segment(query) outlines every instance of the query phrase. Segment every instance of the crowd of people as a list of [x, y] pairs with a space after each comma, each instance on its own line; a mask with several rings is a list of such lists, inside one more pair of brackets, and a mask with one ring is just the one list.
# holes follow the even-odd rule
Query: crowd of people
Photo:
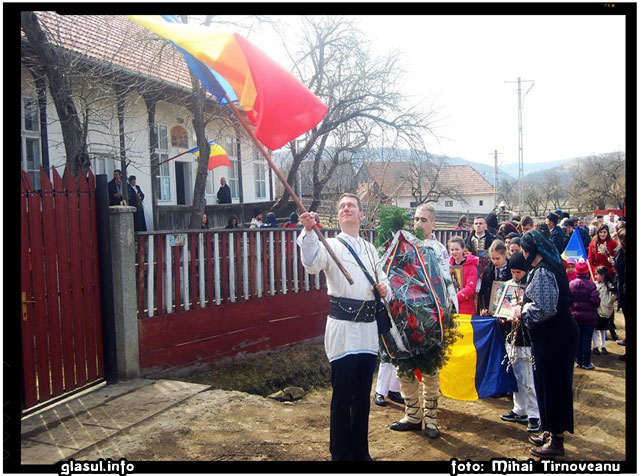
[[[424, 230], [427, 245], [433, 249], [441, 272], [454, 277], [455, 285], [449, 293], [458, 313], [492, 317], [496, 308], [492, 290], [497, 281], [517, 286], [510, 317], [495, 317], [503, 330], [506, 352], [517, 382], [517, 391], [508, 396], [514, 400], [512, 409], [500, 416], [503, 421], [526, 423], [533, 456], [552, 457], [564, 455], [564, 433], [574, 433], [573, 398], [573, 369], [594, 370], [591, 353], [607, 354], [605, 343], [607, 331], [617, 340], [613, 318], [617, 308], [626, 313], [625, 258], [625, 218], [597, 216], [587, 227], [585, 217], [572, 218], [558, 209], [539, 222], [527, 216], [499, 223], [495, 214], [475, 217], [469, 230], [467, 217], [461, 217], [455, 229], [468, 231], [468, 237], [452, 236], [445, 247], [433, 235], [436, 212], [429, 204], [416, 208], [413, 225]], [[348, 254], [379, 254], [358, 234], [364, 212], [357, 196], [344, 193], [338, 202], [339, 235], [326, 241], [355, 280], [355, 285], [348, 286], [337, 265], [311, 232], [317, 220], [311, 213], [304, 213], [298, 218], [304, 229], [298, 238], [303, 265], [311, 275], [324, 270], [331, 304], [325, 332], [325, 347], [331, 366], [332, 393], [330, 423], [330, 449], [333, 460], [370, 460], [367, 436], [370, 392], [377, 348], [375, 309], [376, 299], [392, 294], [385, 275], [377, 275], [374, 287], [363, 277], [368, 274], [376, 275], [376, 270], [360, 268]], [[438, 372], [423, 377], [421, 381], [400, 376], [391, 364], [380, 363], [373, 403], [384, 406], [387, 399], [404, 403], [404, 416], [389, 425], [395, 431], [423, 431], [428, 438], [438, 438], [437, 412], [439, 389]], [[588, 252], [586, 259], [563, 259], [562, 253], [575, 232]], [[371, 309], [354, 317], [346, 310], [351, 309]]]

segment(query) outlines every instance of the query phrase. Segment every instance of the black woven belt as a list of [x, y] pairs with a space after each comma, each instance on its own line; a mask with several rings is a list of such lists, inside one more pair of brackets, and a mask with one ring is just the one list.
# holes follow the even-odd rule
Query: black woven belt
[[330, 296], [330, 310], [329, 314], [331, 318], [355, 322], [375, 322], [376, 304], [375, 300], [365, 301], [345, 298], [341, 298]]

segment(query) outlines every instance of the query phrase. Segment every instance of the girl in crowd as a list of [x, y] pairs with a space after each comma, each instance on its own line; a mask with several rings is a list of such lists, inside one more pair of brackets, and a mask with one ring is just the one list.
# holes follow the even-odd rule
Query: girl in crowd
[[510, 241], [508, 249], [509, 249], [509, 255], [511, 256], [516, 253], [521, 251], [520, 241], [520, 237], [512, 237]]
[[459, 219], [457, 224], [454, 230], [458, 231], [461, 230], [469, 231], [468, 220], [468, 218], [464, 215], [462, 215]]
[[[600, 297], [600, 305], [597, 310], [598, 314], [598, 318], [595, 330], [593, 334], [593, 352], [597, 355], [607, 355], [608, 352], [605, 346], [606, 340], [606, 331], [611, 329], [611, 323], [614, 317], [614, 302], [616, 298], [615, 289], [607, 269], [605, 266], [601, 266], [596, 269], [595, 276], [596, 280], [595, 284]], [[600, 337], [600, 350], [598, 350], [598, 337]]]
[[595, 285], [589, 278], [589, 270], [587, 262], [581, 259], [576, 264], [576, 268], [577, 278], [573, 280], [569, 283], [569, 287], [571, 302], [571, 313], [578, 325], [579, 331], [579, 336], [577, 352], [577, 367], [587, 370], [592, 370], [595, 368], [591, 362], [591, 342], [595, 327], [598, 320], [598, 314], [597, 310], [600, 303], [600, 297], [597, 289]]
[[481, 283], [478, 300], [480, 315], [485, 316], [492, 314], [492, 304], [490, 298], [492, 287], [494, 281], [506, 281], [511, 278], [507, 256], [507, 250], [503, 241], [499, 240], [494, 240], [489, 248], [489, 253], [491, 262], [484, 271], [481, 278]]
[[599, 226], [597, 233], [593, 238], [589, 246], [588, 253], [588, 259], [592, 270], [600, 266], [605, 266], [611, 276], [614, 276], [615, 271], [613, 266], [614, 264], [614, 257], [616, 253], [617, 243], [610, 236], [609, 227], [605, 224]]
[[201, 218], [201, 229], [208, 229], [209, 227], [208, 218], [206, 214], [203, 214]]
[[577, 348], [578, 328], [569, 311], [569, 284], [559, 252], [546, 234], [539, 230], [529, 230], [521, 239], [522, 252], [527, 264], [531, 266], [523, 299], [523, 305], [514, 307], [514, 317], [521, 320], [530, 335], [532, 357], [535, 363], [534, 374], [534, 383], [540, 416], [540, 422], [543, 433], [538, 436], [532, 436], [528, 439], [536, 446], [530, 449], [532, 454], [539, 457], [550, 457], [564, 455], [564, 431], [574, 432], [573, 404], [573, 366]]
[[[525, 327], [515, 327], [512, 321], [505, 321], [501, 319], [503, 328], [507, 335], [514, 332], [515, 336], [512, 342], [506, 341], [506, 350], [512, 364], [513, 371], [517, 381], [517, 392], [513, 392], [513, 409], [500, 416], [503, 421], [528, 423], [528, 431], [533, 433], [540, 430], [539, 412], [534, 385], [530, 341], [528, 333]], [[505, 285], [513, 284], [525, 287], [528, 266], [522, 254], [518, 252], [509, 257], [509, 264], [512, 278]]]
[[479, 261], [478, 257], [470, 253], [465, 255], [466, 246], [463, 238], [459, 236], [453, 236], [448, 242], [450, 254], [450, 266], [457, 265], [462, 266], [462, 275], [463, 281], [462, 286], [457, 293], [460, 314], [476, 314], [475, 297], [475, 293], [478, 277], [478, 272], [477, 270]]
[[578, 277], [575, 269], [575, 259], [571, 258], [570, 257], [567, 261], [566, 270], [569, 282]]
[[238, 222], [238, 218], [234, 215], [232, 215], [228, 220], [227, 224], [224, 229], [228, 229], [239, 228]]
[[506, 241], [506, 238], [512, 233], [516, 233], [514, 234], [519, 235], [516, 226], [513, 225], [513, 223], [507, 221], [502, 223], [498, 231], [498, 234], [502, 237], [503, 241]]

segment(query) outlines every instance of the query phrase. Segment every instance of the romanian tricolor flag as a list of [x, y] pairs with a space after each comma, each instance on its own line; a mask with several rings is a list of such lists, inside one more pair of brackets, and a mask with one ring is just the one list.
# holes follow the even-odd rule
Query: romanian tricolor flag
[[496, 318], [459, 314], [458, 319], [458, 331], [461, 335], [449, 349], [449, 359], [439, 373], [441, 394], [453, 399], [469, 401], [490, 397], [496, 394], [517, 391], [517, 384], [511, 369], [507, 372], [506, 363], [502, 363], [506, 354], [504, 342], [499, 324]]
[[586, 262], [588, 257], [587, 252], [586, 252], [578, 229], [574, 229], [574, 230], [564, 250], [561, 255], [563, 259], [567, 260], [569, 259], [573, 259], [577, 261], [579, 258], [583, 258]]
[[[210, 150], [209, 155], [208, 170], [212, 170], [217, 167], [221, 166], [225, 166], [229, 167], [232, 166], [231, 162], [224, 148], [218, 144], [213, 140], [209, 141]], [[200, 156], [200, 152], [198, 147], [196, 147], [185, 152], [187, 153], [193, 153], [198, 157]]]
[[173, 22], [162, 16], [133, 16], [127, 16], [136, 23], [173, 42], [183, 54], [190, 68], [208, 90], [222, 103], [225, 92], [233, 102], [237, 100], [255, 129], [256, 137], [271, 150], [277, 149], [313, 128], [323, 119], [328, 110], [327, 106], [300, 81], [238, 33], [223, 33], [207, 27]]

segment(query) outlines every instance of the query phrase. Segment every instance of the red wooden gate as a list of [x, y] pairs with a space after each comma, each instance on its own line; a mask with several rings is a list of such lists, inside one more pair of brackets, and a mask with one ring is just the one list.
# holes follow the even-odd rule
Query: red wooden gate
[[91, 171], [87, 179], [80, 177], [76, 181], [71, 174], [64, 174], [64, 181], [54, 169], [52, 185], [45, 170], [41, 169], [41, 190], [34, 190], [28, 174], [23, 171], [21, 183], [21, 276], [23, 377], [22, 382], [22, 409], [26, 409], [102, 379], [104, 372], [98, 269], [97, 226], [95, 212], [95, 179]]

